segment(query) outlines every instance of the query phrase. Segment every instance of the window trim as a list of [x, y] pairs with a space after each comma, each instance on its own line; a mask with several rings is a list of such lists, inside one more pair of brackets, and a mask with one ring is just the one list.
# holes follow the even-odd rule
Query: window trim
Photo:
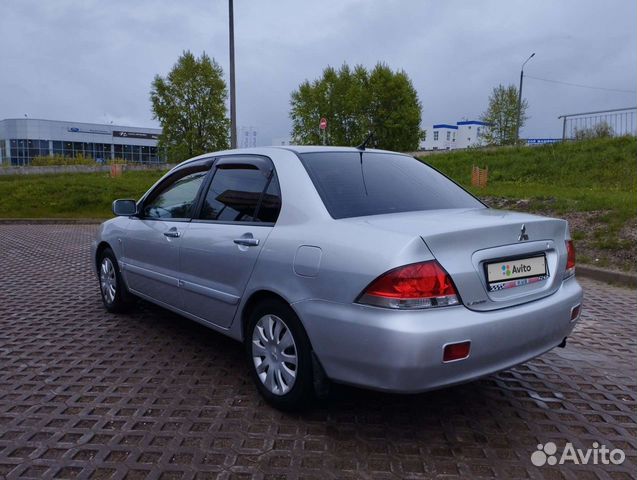
[[[266, 226], [273, 227], [277, 222], [256, 222], [203, 219], [199, 218], [202, 210], [205, 199], [219, 166], [228, 165], [251, 165], [262, 171], [269, 169], [271, 173], [269, 180], [265, 185], [255, 211], [255, 217], [258, 212], [264, 195], [272, 180], [276, 179], [279, 189], [279, 197], [283, 206], [283, 200], [278, 175], [274, 164], [270, 158], [264, 155], [246, 154], [232, 154], [218, 157], [215, 158], [215, 162], [211, 167], [208, 176], [204, 182], [199, 193], [199, 198], [193, 215], [190, 221], [194, 223], [201, 223], [254, 226]], [[276, 220], [278, 221], [280, 214], [280, 210]]]
[[[216, 158], [210, 157], [197, 162], [189, 163], [181, 167], [176, 168], [144, 194], [144, 196], [137, 202], [138, 206], [138, 213], [132, 216], [141, 220], [185, 223], [192, 221], [199, 205], [201, 201], [202, 192], [202, 188], [207, 182], [213, 170]], [[166, 188], [182, 178], [198, 171], [207, 171], [202, 183], [193, 202], [195, 207], [189, 217], [177, 218], [163, 218], [143, 216], [143, 210], [146, 202], [153, 199]]]

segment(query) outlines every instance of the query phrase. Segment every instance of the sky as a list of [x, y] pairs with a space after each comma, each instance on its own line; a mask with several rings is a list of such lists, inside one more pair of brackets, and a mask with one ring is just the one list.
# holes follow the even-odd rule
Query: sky
[[[238, 125], [257, 128], [259, 145], [269, 145], [273, 138], [290, 136], [290, 94], [303, 80], [319, 78], [324, 67], [361, 64], [371, 69], [378, 61], [409, 74], [422, 104], [422, 128], [435, 123], [450, 123], [465, 119], [477, 119], [486, 108], [490, 91], [499, 84], [518, 84], [521, 64], [533, 51], [537, 55], [526, 64], [523, 94], [529, 104], [529, 120], [520, 135], [530, 138], [560, 137], [562, 114], [636, 106], [637, 98], [637, 4], [634, 0], [483, 0], [479, 1], [433, 0], [234, 0]], [[0, 118], [38, 118], [155, 127], [148, 93], [155, 74], [165, 76], [185, 49], [198, 55], [205, 51], [221, 65], [228, 78], [228, 2], [224, 0], [0, 0]], [[593, 89], [538, 80], [532, 77], [599, 88]]]

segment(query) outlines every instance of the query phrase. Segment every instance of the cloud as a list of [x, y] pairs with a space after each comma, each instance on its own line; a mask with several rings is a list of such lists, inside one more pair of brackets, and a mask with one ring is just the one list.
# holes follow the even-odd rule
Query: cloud
[[[518, 83], [520, 65], [532, 51], [537, 55], [526, 67], [528, 76], [634, 91], [637, 77], [636, 4], [631, 0], [617, 0], [611, 4], [587, 0], [541, 1], [384, 1], [343, 0], [262, 2], [235, 0], [238, 124], [256, 126], [261, 144], [290, 133], [289, 95], [304, 80], [318, 77], [326, 65], [359, 64], [371, 67], [380, 60], [409, 74], [423, 103], [423, 125], [477, 117], [485, 109], [488, 96], [494, 85]], [[142, 126], [155, 126], [148, 98], [153, 75], [165, 75], [185, 48], [198, 54], [205, 50], [228, 71], [227, 2], [221, 0], [137, 1], [58, 0], [54, 3], [28, 0], [4, 2], [0, 22], [0, 62], [4, 73], [0, 78], [0, 118], [23, 117], [102, 122], [115, 119]], [[637, 95], [565, 86], [527, 78], [523, 87], [531, 118], [522, 135], [536, 137], [558, 136], [561, 132], [558, 114], [635, 105]]]

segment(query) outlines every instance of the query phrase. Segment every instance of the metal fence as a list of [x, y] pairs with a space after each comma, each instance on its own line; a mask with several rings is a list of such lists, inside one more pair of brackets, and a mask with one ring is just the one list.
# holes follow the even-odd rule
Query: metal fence
[[598, 129], [605, 129], [613, 136], [632, 135], [637, 136], [637, 123], [636, 119], [637, 107], [624, 108], [563, 115], [557, 117], [563, 120], [562, 139], [564, 140], [577, 138], [579, 134]]

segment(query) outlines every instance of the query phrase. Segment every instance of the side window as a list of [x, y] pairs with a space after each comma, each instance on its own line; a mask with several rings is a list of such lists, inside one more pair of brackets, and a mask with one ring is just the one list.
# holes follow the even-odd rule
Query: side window
[[142, 213], [145, 218], [170, 219], [189, 219], [191, 217], [199, 189], [207, 173], [207, 170], [192, 173], [184, 176], [171, 183], [155, 194], [144, 204]]
[[219, 166], [213, 178], [203, 203], [200, 218], [206, 220], [255, 222], [275, 222], [279, 212], [281, 203], [278, 183], [273, 170], [265, 171], [249, 164], [234, 165], [230, 164]]

